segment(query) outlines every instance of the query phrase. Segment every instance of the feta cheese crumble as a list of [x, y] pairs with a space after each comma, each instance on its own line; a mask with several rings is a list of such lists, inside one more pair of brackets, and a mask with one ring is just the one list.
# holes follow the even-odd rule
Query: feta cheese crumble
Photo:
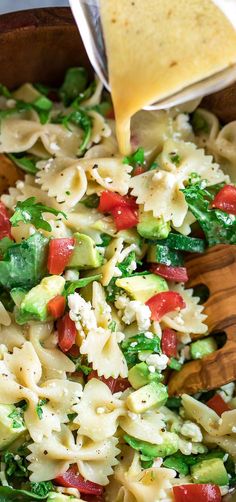
[[92, 309], [92, 306], [90, 302], [87, 302], [76, 292], [68, 296], [69, 314], [71, 320], [75, 321], [76, 327], [78, 331], [83, 331], [84, 328], [89, 331], [97, 328], [97, 324], [95, 315]]
[[191, 439], [194, 442], [200, 442], [203, 440], [203, 436], [200, 427], [196, 424], [190, 421], [186, 421], [182, 426], [180, 431], [182, 435], [187, 437]]
[[71, 282], [78, 280], [79, 278], [79, 272], [77, 270], [69, 269], [64, 273], [64, 279], [67, 281], [73, 281]]
[[155, 367], [153, 368], [158, 371], [162, 371], [166, 369], [169, 359], [165, 354], [160, 354], [162, 355], [156, 354], [150, 354], [145, 358], [145, 362], [149, 365], [149, 369], [151, 365], [151, 367]]
[[151, 319], [150, 321], [151, 313], [151, 312], [148, 306], [143, 304], [139, 301], [135, 300], [131, 300], [125, 308], [123, 313], [122, 320], [124, 323], [128, 325], [135, 321], [136, 321], [138, 326], [138, 330], [141, 332], [147, 331], [151, 324]]

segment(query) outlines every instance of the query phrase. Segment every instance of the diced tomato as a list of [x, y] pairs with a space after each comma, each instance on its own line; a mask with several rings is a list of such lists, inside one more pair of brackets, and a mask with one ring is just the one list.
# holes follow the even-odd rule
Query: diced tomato
[[211, 399], [206, 402], [207, 406], [208, 406], [212, 409], [213, 409], [220, 417], [223, 412], [230, 411], [231, 408], [228, 405], [219, 394], [215, 394]]
[[149, 299], [145, 304], [150, 308], [151, 312], [151, 320], [156, 321], [160, 321], [163, 316], [168, 313], [174, 311], [178, 309], [182, 309], [186, 307], [186, 305], [182, 297], [179, 293], [172, 291], [168, 291], [166, 292], [162, 292], [155, 295]]
[[176, 282], [187, 282], [188, 280], [187, 269], [184, 267], [177, 267], [169, 266], [162, 264], [158, 264], [152, 263], [150, 266], [150, 271], [155, 274], [159, 275], [167, 279], [172, 280]]
[[66, 313], [62, 318], [58, 320], [57, 324], [58, 336], [58, 344], [60, 348], [63, 352], [68, 352], [71, 348], [74, 345], [77, 333], [77, 328], [76, 330], [75, 322], [70, 319], [69, 314], [70, 313]]
[[130, 387], [130, 384], [127, 378], [120, 378], [114, 379], [113, 377], [109, 377], [107, 380], [104, 376], [99, 377], [97, 373], [97, 371], [93, 370], [88, 376], [88, 380], [90, 380], [94, 378], [101, 380], [103, 382], [108, 386], [112, 393], [121, 392], [122, 392], [129, 387]]
[[11, 225], [9, 217], [7, 210], [5, 206], [1, 201], [0, 203], [0, 239], [7, 237], [12, 238], [11, 233]]
[[177, 355], [177, 337], [175, 331], [169, 328], [165, 328], [162, 333], [161, 344], [161, 346], [163, 353], [169, 357], [176, 357]]
[[75, 243], [75, 238], [59, 238], [57, 239], [52, 239], [49, 244], [49, 250], [47, 267], [50, 274], [54, 274], [59, 275], [63, 272], [68, 263], [73, 251]]
[[66, 298], [62, 295], [57, 295], [48, 302], [47, 307], [48, 312], [54, 319], [58, 319], [59, 318], [64, 314], [66, 303]]
[[117, 231], [126, 229], [131, 228], [137, 225], [138, 223], [138, 215], [136, 210], [132, 208], [119, 206], [110, 211], [114, 219], [115, 224]]
[[96, 483], [90, 481], [86, 481], [78, 472], [78, 468], [76, 464], [73, 464], [64, 474], [57, 476], [54, 480], [59, 486], [74, 488], [78, 489], [80, 493], [86, 494], [90, 494], [96, 496], [101, 496], [103, 492], [103, 487]]
[[144, 173], [147, 170], [142, 166], [141, 165], [136, 167], [133, 170], [132, 174], [133, 176], [137, 176]]
[[101, 193], [98, 209], [101, 212], [109, 212], [118, 206], [136, 208], [136, 201], [134, 197], [130, 196], [121, 196], [120, 194], [106, 190]]
[[221, 502], [222, 498], [221, 499], [221, 494], [219, 486], [211, 484], [188, 484], [186, 485], [174, 486], [173, 489], [175, 500], [175, 502]]
[[213, 201], [212, 206], [214, 208], [216, 208], [226, 212], [227, 213], [231, 214], [236, 215], [236, 187], [232, 185], [225, 185], [216, 195]]

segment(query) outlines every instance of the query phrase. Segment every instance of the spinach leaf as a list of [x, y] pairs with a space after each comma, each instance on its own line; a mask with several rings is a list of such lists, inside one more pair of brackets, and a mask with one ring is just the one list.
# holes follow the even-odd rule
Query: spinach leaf
[[236, 217], [228, 214], [218, 209], [211, 208], [211, 203], [214, 198], [215, 194], [219, 191], [223, 184], [215, 185], [212, 187], [205, 187], [204, 183], [195, 183], [197, 184], [190, 185], [183, 189], [184, 196], [190, 210], [196, 218], [204, 233], [210, 247], [220, 243], [229, 244], [236, 244]]
[[12, 95], [10, 91], [9, 91], [7, 87], [2, 84], [0, 84], [0, 95], [6, 97], [4, 98], [8, 98], [8, 99], [12, 97]]
[[92, 119], [84, 109], [80, 108], [74, 111], [67, 115], [60, 114], [54, 118], [54, 123], [58, 123], [63, 124], [66, 128], [70, 130], [70, 123], [74, 124], [79, 127], [84, 131], [84, 135], [79, 150], [78, 155], [82, 155], [84, 152], [87, 146], [91, 136], [92, 126]]
[[134, 167], [135, 167], [138, 165], [142, 165], [145, 163], [144, 148], [140, 147], [132, 154], [128, 156], [124, 157], [123, 162], [124, 164], [128, 164]]
[[5, 289], [1, 287], [0, 288], [0, 300], [4, 306], [7, 311], [9, 312], [13, 312], [14, 306], [14, 302], [9, 292]]
[[19, 113], [31, 110], [33, 109], [34, 110], [38, 113], [41, 124], [45, 124], [47, 121], [48, 123], [50, 111], [52, 107], [52, 101], [50, 100], [45, 96], [39, 96], [35, 101], [31, 103], [27, 103], [21, 100], [17, 100], [14, 108], [5, 109], [0, 111], [0, 119], [3, 119], [7, 117], [16, 113]]
[[0, 486], [0, 501], [3, 502], [10, 502], [8, 501], [17, 502], [30, 502], [34, 500], [42, 500], [47, 498], [47, 495], [41, 496], [25, 490], [16, 489], [12, 488], [9, 486]]
[[79, 109], [78, 108], [82, 102], [90, 98], [95, 91], [96, 87], [96, 81], [93, 81], [84, 91], [79, 93], [79, 94], [76, 98], [71, 104], [72, 108], [77, 109]]
[[191, 121], [194, 133], [197, 134], [200, 132], [208, 133], [209, 131], [209, 125], [207, 121], [201, 114], [202, 113], [197, 110], [192, 114]]
[[59, 95], [63, 102], [65, 106], [69, 106], [79, 95], [79, 94], [84, 92], [86, 88], [88, 81], [88, 75], [86, 70], [82, 67], [74, 67], [68, 69], [65, 76], [64, 81], [62, 85], [59, 90]]
[[126, 359], [128, 366], [132, 366], [138, 362], [139, 362], [138, 355], [139, 352], [148, 351], [155, 354], [161, 354], [161, 348], [160, 341], [159, 337], [155, 336], [152, 338], [147, 338], [144, 333], [140, 333], [123, 341], [121, 344], [121, 348], [124, 355]]
[[21, 286], [29, 289], [38, 284], [44, 275], [46, 275], [46, 265], [49, 240], [39, 233], [36, 233], [27, 239], [18, 244], [13, 244], [8, 249], [4, 256], [4, 259], [0, 261], [0, 284], [5, 288], [10, 289]]
[[17, 451], [17, 455], [7, 450], [5, 451], [4, 451], [2, 455], [2, 459], [5, 464], [5, 472], [8, 478], [27, 478], [29, 473], [28, 472], [28, 463], [25, 458], [25, 456], [20, 456]]
[[19, 407], [20, 408], [16, 408], [7, 416], [12, 419], [12, 427], [13, 429], [22, 428], [22, 427], [24, 424], [24, 417], [23, 413], [24, 411], [23, 409]]
[[17, 226], [20, 221], [27, 223], [31, 222], [37, 229], [41, 228], [49, 232], [51, 231], [51, 227], [49, 223], [43, 218], [43, 213], [51, 213], [57, 216], [61, 213], [66, 220], [67, 218], [65, 213], [52, 208], [47, 206], [42, 205], [41, 203], [37, 203], [35, 197], [32, 197], [16, 204], [15, 211], [13, 215], [10, 219], [12, 226]]
[[45, 482], [31, 482], [30, 484], [31, 492], [36, 495], [41, 497], [45, 497], [46, 496], [53, 490], [54, 486], [51, 481], [47, 481]]
[[10, 154], [9, 152], [8, 156], [14, 163], [24, 171], [31, 174], [35, 174], [37, 172], [36, 163], [38, 160], [36, 157], [32, 156], [25, 155], [25, 153], [21, 154]]
[[97, 274], [97, 275], [87, 277], [79, 279], [75, 281], [67, 281], [65, 286], [63, 294], [67, 297], [69, 295], [74, 293], [76, 289], [85, 287], [86, 286], [91, 282], [100, 280], [101, 276], [101, 274]]
[[99, 244], [99, 247], [107, 247], [110, 243], [112, 239], [113, 238], [109, 235], [104, 233], [100, 235], [102, 241], [103, 242]]

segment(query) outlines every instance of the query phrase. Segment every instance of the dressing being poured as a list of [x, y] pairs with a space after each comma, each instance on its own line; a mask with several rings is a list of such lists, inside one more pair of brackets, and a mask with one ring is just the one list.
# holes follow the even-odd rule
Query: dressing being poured
[[130, 133], [130, 124], [131, 118], [137, 111], [150, 104], [171, 95], [185, 87], [212, 75], [217, 72], [236, 62], [236, 33], [230, 22], [212, 0], [100, 0], [102, 22], [108, 61], [109, 78], [116, 118], [117, 128], [117, 137], [121, 154], [127, 154], [131, 152]]

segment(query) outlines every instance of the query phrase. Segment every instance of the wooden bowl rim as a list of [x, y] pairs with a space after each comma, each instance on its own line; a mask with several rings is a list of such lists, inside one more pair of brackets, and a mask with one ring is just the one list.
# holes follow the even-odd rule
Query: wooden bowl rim
[[0, 15], [0, 37], [5, 34], [11, 32], [21, 29], [41, 27], [49, 28], [47, 27], [66, 26], [74, 26], [76, 28], [75, 22], [73, 16], [69, 7], [49, 7], [47, 8], [39, 8], [29, 9], [21, 11], [12, 12]]

